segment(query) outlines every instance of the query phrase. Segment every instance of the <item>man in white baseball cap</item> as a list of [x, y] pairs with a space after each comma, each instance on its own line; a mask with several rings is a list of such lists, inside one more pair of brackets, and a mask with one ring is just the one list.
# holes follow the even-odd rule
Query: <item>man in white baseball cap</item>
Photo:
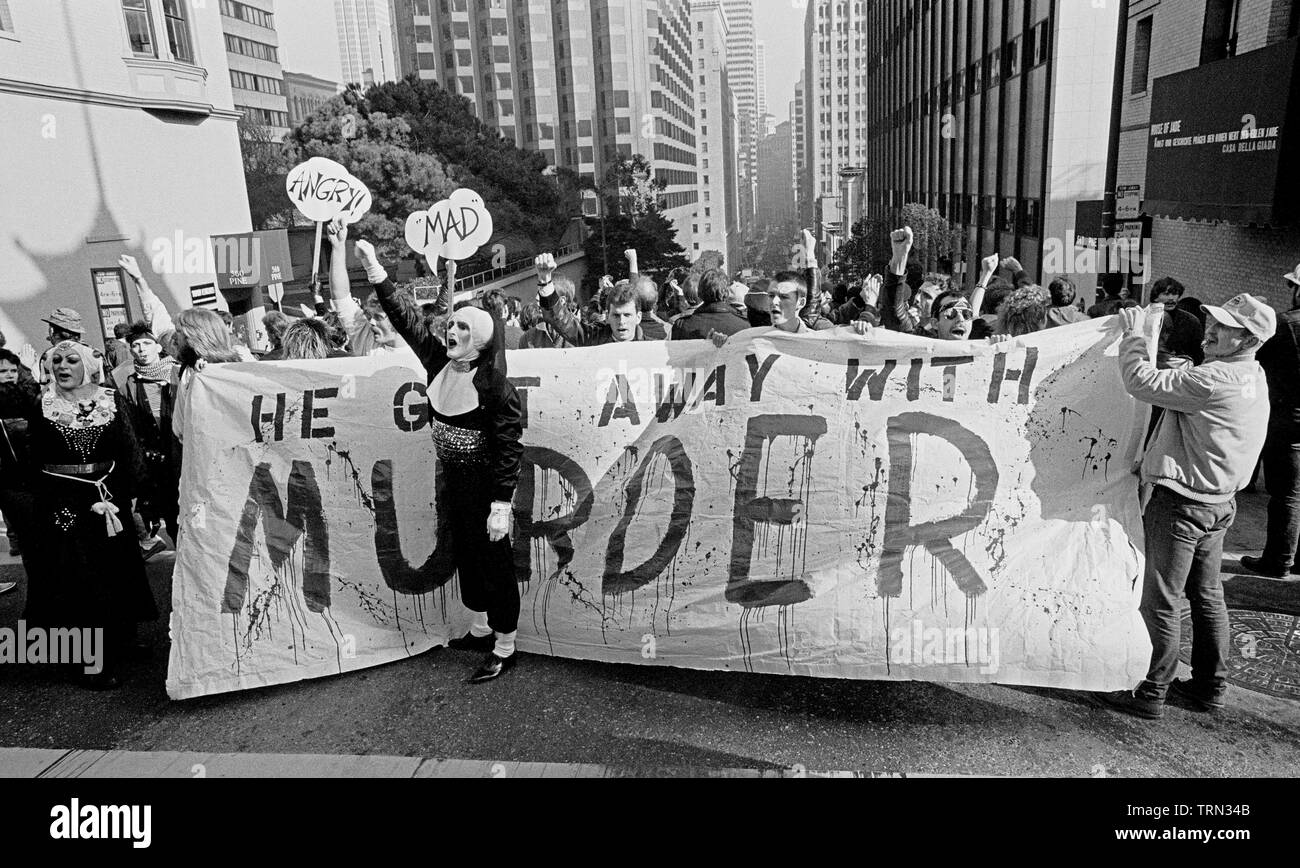
[[[1151, 361], [1146, 317], [1164, 315], [1162, 306], [1121, 310], [1124, 334], [1118, 354], [1125, 389], [1137, 399], [1165, 410], [1148, 440], [1140, 471], [1144, 516], [1146, 567], [1140, 610], [1152, 643], [1152, 658], [1147, 677], [1134, 691], [1104, 695], [1107, 705], [1146, 719], [1161, 719], [1169, 688], [1194, 710], [1212, 712], [1224, 707], [1229, 641], [1228, 615], [1219, 573], [1224, 538], [1236, 515], [1235, 495], [1248, 484], [1263, 444], [1269, 413], [1268, 384], [1255, 353], [1276, 331], [1276, 314], [1265, 302], [1243, 293], [1218, 306], [1203, 306], [1207, 319], [1203, 344], [1205, 363], [1191, 368], [1159, 370]], [[1174, 681], [1181, 641], [1181, 600], [1185, 595], [1190, 604], [1193, 625], [1192, 680]]]
[[1284, 276], [1285, 285], [1291, 292], [1291, 309], [1279, 317], [1277, 333], [1259, 350], [1258, 359], [1268, 380], [1271, 410], [1262, 458], [1266, 486], [1269, 496], [1266, 543], [1260, 557], [1246, 556], [1241, 559], [1242, 567], [1248, 571], [1277, 579], [1287, 579], [1300, 572], [1300, 470], [1300, 291], [1300, 264], [1294, 271]]

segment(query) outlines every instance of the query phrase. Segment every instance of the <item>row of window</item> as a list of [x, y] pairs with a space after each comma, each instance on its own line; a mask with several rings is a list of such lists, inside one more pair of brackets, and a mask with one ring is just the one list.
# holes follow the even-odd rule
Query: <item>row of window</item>
[[236, 0], [220, 0], [220, 10], [222, 15], [268, 29], [274, 29], [274, 17], [272, 13], [247, 5]]
[[230, 73], [231, 83], [233, 87], [249, 91], [278, 95], [283, 95], [283, 84], [281, 80], [231, 69]]
[[276, 47], [267, 44], [236, 36], [225, 34], [225, 43], [228, 51], [261, 60], [278, 63], [278, 52]]
[[247, 120], [260, 125], [274, 127], [289, 127], [289, 121], [287, 112], [254, 107], [236, 105], [236, 109], [242, 112]]

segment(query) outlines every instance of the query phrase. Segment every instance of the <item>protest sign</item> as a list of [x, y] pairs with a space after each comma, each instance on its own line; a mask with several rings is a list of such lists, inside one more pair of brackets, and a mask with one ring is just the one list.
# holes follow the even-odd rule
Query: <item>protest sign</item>
[[286, 191], [290, 199], [303, 215], [314, 222], [326, 222], [343, 215], [349, 224], [356, 223], [367, 213], [372, 203], [371, 194], [363, 183], [354, 177], [340, 163], [321, 157], [313, 157], [291, 170], [286, 177]]
[[[1144, 676], [1151, 647], [1138, 611], [1144, 563], [1137, 486], [1123, 461], [1136, 408], [1120, 382], [1115, 354], [1119, 325], [1113, 317], [1060, 328], [998, 345], [938, 342], [885, 331], [863, 339], [847, 329], [801, 336], [751, 329], [718, 349], [706, 342], [651, 342], [586, 349], [512, 352], [508, 370], [524, 404], [524, 464], [514, 503], [513, 546], [522, 601], [518, 647], [525, 652], [623, 663], [830, 677], [1004, 683], [1096, 690], [1129, 688]], [[438, 508], [454, 508], [456, 492], [439, 492], [423, 372], [412, 352], [380, 358], [210, 367], [197, 376], [187, 398], [181, 514], [185, 529], [175, 572], [168, 694], [183, 698], [342, 673], [420, 654], [467, 629]]]
[[425, 256], [433, 272], [438, 273], [438, 259], [463, 260], [473, 255], [492, 238], [494, 230], [493, 221], [481, 196], [471, 190], [459, 189], [427, 211], [418, 211], [409, 215], [406, 222], [405, 237], [412, 250]]

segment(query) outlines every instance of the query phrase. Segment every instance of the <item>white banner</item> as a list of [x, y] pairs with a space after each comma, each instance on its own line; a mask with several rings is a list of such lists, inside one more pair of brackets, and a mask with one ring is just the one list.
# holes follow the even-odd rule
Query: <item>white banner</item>
[[[514, 548], [523, 604], [518, 645], [525, 652], [616, 662], [834, 677], [1009, 683], [1095, 690], [1131, 688], [1146, 672], [1151, 648], [1139, 613], [1143, 548], [1135, 478], [1124, 466], [1136, 408], [1121, 386], [1115, 354], [1119, 326], [1114, 318], [1041, 332], [1000, 346], [932, 341], [883, 331], [866, 340], [843, 330], [799, 337], [753, 330], [719, 350], [703, 341], [511, 352], [508, 366], [525, 406], [525, 461], [515, 502]], [[183, 470], [182, 543], [175, 575], [168, 694], [184, 698], [352, 671], [423, 652], [466, 630], [467, 620], [434, 513], [435, 461], [420, 366], [410, 353], [383, 358], [213, 366], [198, 376], [189, 397]]]

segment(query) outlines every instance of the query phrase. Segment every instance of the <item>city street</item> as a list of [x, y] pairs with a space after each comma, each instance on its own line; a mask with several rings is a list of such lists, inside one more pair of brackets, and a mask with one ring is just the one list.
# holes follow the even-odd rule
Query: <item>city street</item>
[[[1171, 704], [1163, 721], [1143, 721], [1102, 709], [1088, 694], [1037, 688], [832, 680], [602, 664], [525, 656], [516, 670], [496, 684], [465, 686], [478, 655], [441, 650], [407, 661], [334, 678], [178, 702], [165, 697], [166, 620], [147, 633], [157, 647], [151, 661], [133, 665], [124, 689], [97, 694], [54, 681], [41, 666], [5, 666], [0, 673], [0, 747], [232, 753], [375, 755], [512, 763], [581, 763], [639, 770], [772, 770], [802, 766], [810, 771], [921, 774], [1092, 776], [1295, 776], [1300, 773], [1300, 702], [1232, 686], [1226, 711], [1213, 718]], [[1273, 658], [1273, 641], [1260, 637], [1258, 656], [1290, 667], [1291, 689], [1296, 690], [1300, 653], [1294, 630], [1300, 607], [1300, 584], [1234, 575], [1226, 580], [1229, 608], [1284, 613], [1293, 630], [1285, 658]], [[1227, 547], [1225, 578], [1236, 565], [1235, 553], [1255, 552], [1262, 538], [1264, 497], [1247, 493]], [[150, 562], [150, 577], [160, 603], [165, 602], [172, 561], [170, 554]], [[14, 626], [22, 605], [21, 589], [0, 598], [0, 626]], [[0, 578], [11, 579], [22, 571], [9, 560]]]

